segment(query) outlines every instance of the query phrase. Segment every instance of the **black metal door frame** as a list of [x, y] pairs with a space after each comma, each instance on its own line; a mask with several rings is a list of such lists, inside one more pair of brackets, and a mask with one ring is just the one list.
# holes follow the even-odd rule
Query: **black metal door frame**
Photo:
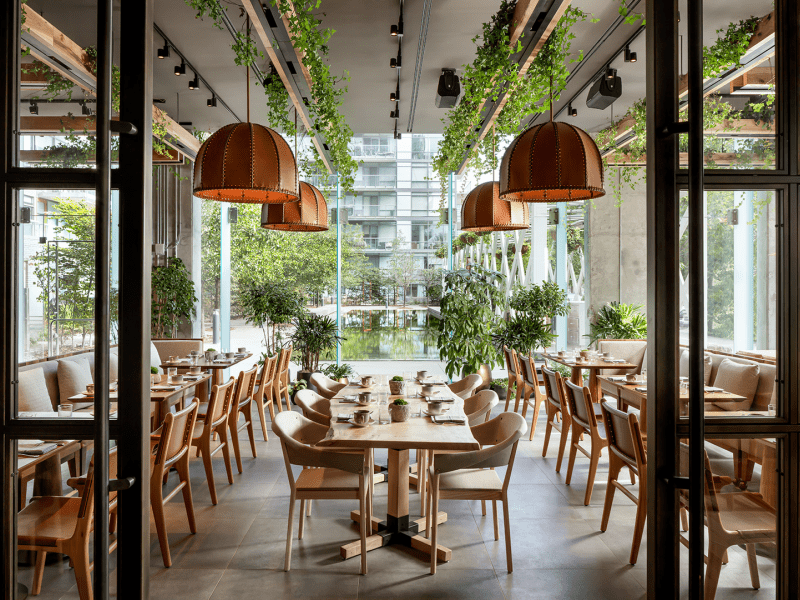
[[[702, 155], [702, 1], [688, 0], [689, 122], [678, 125], [678, 0], [647, 0], [647, 107], [648, 339], [652, 352], [648, 353], [648, 403], [655, 408], [648, 412], [648, 599], [678, 599], [682, 576], [679, 569], [678, 518], [677, 490], [689, 489], [691, 512], [703, 514], [703, 440], [707, 437], [774, 437], [778, 438], [779, 504], [777, 523], [779, 537], [777, 598], [784, 600], [800, 597], [800, 566], [798, 493], [800, 489], [800, 369], [800, 218], [800, 188], [798, 110], [795, 93], [798, 88], [798, 0], [776, 0], [776, 95], [776, 168], [772, 170], [704, 170]], [[701, 384], [703, 339], [701, 318], [690, 320], [690, 418], [679, 418], [677, 402], [678, 390], [679, 233], [678, 194], [689, 189], [690, 272], [703, 272], [702, 193], [710, 189], [768, 189], [776, 191], [777, 222], [777, 362], [778, 418], [718, 419], [704, 421]], [[691, 519], [688, 585], [691, 599], [703, 598], [703, 519]], [[689, 300], [690, 314], [704, 314], [702, 277], [690, 280]], [[679, 477], [678, 439], [689, 438], [691, 455], [689, 477]], [[678, 133], [689, 133], [690, 170], [678, 169]]]
[[[4, 200], [0, 238], [0, 276], [4, 284], [0, 304], [2, 359], [0, 363], [2, 394], [0, 421], [0, 445], [2, 449], [2, 531], [0, 557], [3, 567], [3, 596], [12, 599], [16, 593], [16, 440], [21, 438], [94, 439], [96, 449], [108, 447], [109, 439], [118, 441], [118, 479], [108, 482], [108, 453], [95, 452], [95, 537], [94, 598], [108, 598], [108, 554], [100, 549], [108, 547], [108, 491], [126, 490], [118, 495], [117, 591], [120, 597], [145, 599], [149, 596], [149, 386], [152, 124], [152, 22], [153, 0], [120, 3], [120, 79], [121, 97], [120, 122], [132, 124], [132, 133], [120, 137], [120, 167], [112, 172], [110, 163], [112, 22], [113, 0], [98, 0], [98, 101], [96, 170], [24, 168], [18, 166], [20, 47], [20, 2], [8, 0], [0, 9], [3, 61], [0, 90], [4, 110], [0, 128], [0, 184]], [[49, 189], [96, 189], [96, 261], [97, 272], [95, 374], [95, 420], [17, 419], [17, 254], [19, 241], [18, 190], [26, 188]], [[120, 190], [120, 294], [119, 355], [120, 363], [118, 420], [108, 422], [109, 294], [110, 226], [111, 188]]]

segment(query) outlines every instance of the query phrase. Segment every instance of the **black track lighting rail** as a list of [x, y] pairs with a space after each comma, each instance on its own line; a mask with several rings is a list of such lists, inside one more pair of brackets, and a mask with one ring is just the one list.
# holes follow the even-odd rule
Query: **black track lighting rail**
[[398, 123], [400, 116], [400, 79], [402, 68], [402, 62], [403, 24], [403, 10], [404, 0], [400, 0], [400, 10], [398, 23], [390, 26], [390, 35], [397, 38], [398, 45], [397, 56], [390, 59], [390, 67], [396, 70], [397, 75], [396, 80], [396, 87], [393, 99], [390, 95], [390, 100], [393, 104], [393, 108], [390, 112], [390, 117], [394, 122], [394, 139], [400, 139], [398, 132]]
[[153, 23], [154, 30], [157, 35], [163, 38], [166, 47], [169, 47], [181, 60], [188, 71], [192, 71], [195, 77], [193, 81], [196, 83], [202, 83], [202, 85], [220, 105], [226, 109], [236, 121], [241, 122], [241, 120], [236, 114], [224, 101], [208, 82], [177, 47], [155, 23]]

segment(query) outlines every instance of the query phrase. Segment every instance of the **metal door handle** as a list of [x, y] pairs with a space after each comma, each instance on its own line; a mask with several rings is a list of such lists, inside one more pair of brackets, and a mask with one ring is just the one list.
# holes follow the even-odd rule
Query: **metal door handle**
[[109, 480], [108, 487], [108, 492], [116, 492], [130, 489], [135, 482], [135, 477], [128, 477], [126, 478], [121, 478], [117, 479]]

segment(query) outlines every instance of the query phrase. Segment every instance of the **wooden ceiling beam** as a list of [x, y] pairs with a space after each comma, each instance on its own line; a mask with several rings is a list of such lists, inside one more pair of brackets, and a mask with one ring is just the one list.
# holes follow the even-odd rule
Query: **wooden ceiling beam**
[[[26, 22], [22, 32], [22, 47], [31, 49], [31, 54], [50, 68], [71, 81], [90, 94], [95, 95], [97, 82], [95, 75], [88, 68], [91, 63], [91, 58], [83, 49], [42, 17], [27, 4], [25, 8]], [[164, 123], [169, 135], [162, 141], [177, 150], [192, 155], [197, 155], [201, 143], [170, 117], [153, 105], [154, 122], [158, 113], [164, 116], [159, 118]]]

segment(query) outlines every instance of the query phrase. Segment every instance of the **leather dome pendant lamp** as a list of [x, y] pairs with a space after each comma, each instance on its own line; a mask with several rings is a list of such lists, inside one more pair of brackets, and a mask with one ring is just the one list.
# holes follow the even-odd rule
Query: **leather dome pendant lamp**
[[[229, 124], [219, 129], [203, 143], [196, 157], [194, 171], [194, 195], [201, 198], [227, 202], [264, 204], [293, 202], [299, 200], [298, 172], [295, 157], [289, 145], [282, 136], [271, 128], [250, 122], [249, 65], [247, 71], [247, 122]], [[249, 17], [247, 30], [249, 35]]]
[[495, 181], [480, 184], [468, 193], [462, 205], [462, 222], [461, 227], [462, 231], [477, 232], [508, 231], [526, 229], [530, 226], [528, 203], [510, 202], [499, 197], [499, 183]]
[[510, 144], [503, 157], [500, 170], [500, 197], [511, 202], [544, 202], [577, 201], [605, 196], [602, 160], [596, 144], [588, 134], [579, 128], [566, 123], [553, 121], [552, 82], [551, 78], [550, 121], [527, 129]]
[[281, 204], [266, 204], [262, 206], [261, 223], [262, 228], [273, 230], [313, 232], [328, 230], [328, 214], [327, 203], [323, 195], [318, 188], [301, 180], [300, 185], [300, 197], [298, 201]]

